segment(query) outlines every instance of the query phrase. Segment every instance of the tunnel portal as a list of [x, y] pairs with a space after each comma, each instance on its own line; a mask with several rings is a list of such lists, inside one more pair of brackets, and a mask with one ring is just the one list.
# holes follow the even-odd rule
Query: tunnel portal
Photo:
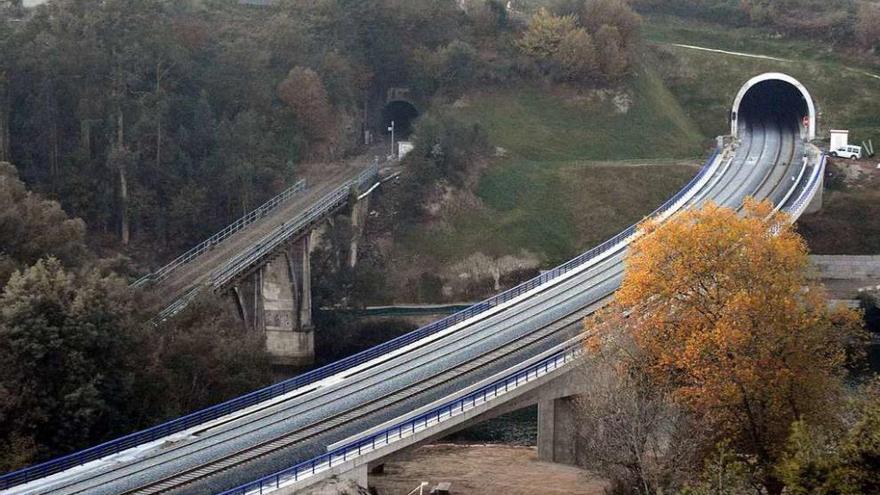
[[816, 113], [814, 103], [809, 93], [802, 84], [790, 76], [779, 73], [766, 73], [751, 79], [741, 88], [735, 100], [731, 114], [731, 130], [733, 135], [737, 136], [740, 125], [746, 123], [765, 122], [773, 122], [788, 128], [800, 128], [804, 137], [811, 140], [815, 138], [816, 130]]
[[414, 120], [419, 116], [419, 112], [417, 108], [409, 102], [401, 100], [390, 101], [382, 110], [383, 130], [385, 134], [390, 134], [387, 130], [390, 126], [393, 120], [395, 124], [395, 133], [397, 138], [404, 139], [408, 137], [411, 133]]

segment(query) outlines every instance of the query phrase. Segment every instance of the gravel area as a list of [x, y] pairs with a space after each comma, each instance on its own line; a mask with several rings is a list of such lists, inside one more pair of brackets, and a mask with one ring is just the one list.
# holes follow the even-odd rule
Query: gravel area
[[494, 494], [517, 495], [602, 495], [607, 484], [589, 472], [573, 466], [538, 461], [536, 448], [504, 445], [477, 445], [435, 444], [406, 452], [386, 463], [383, 474], [371, 475], [369, 479], [371, 488], [375, 488], [379, 495], [405, 495], [423, 481], [429, 482], [429, 488], [440, 482], [451, 482], [451, 493], [455, 495], [487, 495]]

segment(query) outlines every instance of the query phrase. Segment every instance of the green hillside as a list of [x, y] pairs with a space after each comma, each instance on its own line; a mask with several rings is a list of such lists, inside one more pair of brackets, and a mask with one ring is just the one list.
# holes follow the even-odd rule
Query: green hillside
[[399, 242], [397, 255], [404, 259], [418, 256], [420, 262], [453, 263], [477, 251], [494, 257], [528, 251], [539, 256], [547, 265], [562, 261], [602, 241], [649, 213], [692, 177], [704, 153], [705, 140], [654, 72], [643, 70], [625, 91], [580, 92], [555, 86], [533, 86], [507, 89], [485, 94], [471, 94], [449, 109], [457, 118], [486, 127], [493, 144], [503, 149], [504, 157], [496, 159], [481, 178], [475, 191], [485, 208], [470, 210], [429, 226], [416, 226]]
[[[725, 120], [716, 116], [727, 111], [740, 86], [752, 76], [766, 72], [784, 72], [801, 81], [812, 94], [820, 113], [820, 136], [827, 136], [828, 129], [836, 128], [851, 129], [851, 140], [880, 139], [880, 71], [870, 65], [831, 50], [827, 46], [802, 40], [796, 41], [775, 38], [766, 32], [745, 28], [735, 29], [662, 17], [648, 19], [645, 29], [653, 63], [687, 114], [691, 116], [705, 136], [726, 132]], [[786, 60], [769, 60], [701, 51], [673, 45], [682, 44], [775, 57]]]

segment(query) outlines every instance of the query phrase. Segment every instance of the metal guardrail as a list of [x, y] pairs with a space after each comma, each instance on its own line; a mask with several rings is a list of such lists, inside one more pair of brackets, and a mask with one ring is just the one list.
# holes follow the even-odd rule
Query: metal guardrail
[[298, 193], [306, 189], [306, 180], [300, 180], [284, 191], [269, 200], [259, 207], [240, 218], [198, 245], [189, 250], [156, 271], [143, 277], [132, 284], [131, 287], [141, 287], [149, 283], [157, 283], [163, 281], [176, 269], [192, 261], [213, 248], [228, 237], [267, 215], [281, 204]]
[[[310, 385], [331, 376], [387, 354], [419, 340], [442, 331], [522, 295], [602, 255], [636, 233], [638, 223], [623, 231], [612, 238], [569, 261], [530, 280], [461, 311], [379, 345], [322, 367], [216, 405], [134, 433], [61, 457], [0, 476], [0, 489], [5, 489], [69, 469], [184, 430]], [[688, 193], [708, 172], [719, 153], [716, 148], [697, 175], [681, 190], [646, 218], [662, 214]]]
[[155, 318], [151, 321], [155, 324], [166, 320], [172, 317], [181, 311], [194, 299], [201, 293], [203, 286], [197, 285], [191, 288], [176, 300], [157, 314]]
[[314, 476], [353, 459], [415, 435], [420, 432], [462, 415], [507, 393], [547, 375], [575, 361], [582, 353], [582, 347], [578, 342], [534, 364], [429, 411], [324, 454], [300, 463], [281, 471], [246, 484], [223, 492], [218, 495], [249, 495], [270, 492], [289, 484]]
[[801, 193], [792, 205], [785, 210], [795, 219], [799, 218], [809, 205], [821, 185], [821, 179], [824, 174], [826, 166], [827, 156], [822, 154], [819, 163], [814, 169], [807, 184]]
[[291, 220], [285, 222], [278, 228], [266, 235], [248, 250], [239, 254], [214, 271], [211, 276], [211, 284], [214, 289], [221, 288], [240, 273], [274, 251], [281, 244], [291, 237], [307, 228], [339, 205], [347, 200], [353, 188], [357, 191], [361, 190], [366, 186], [372, 186], [378, 174], [378, 163], [374, 163], [355, 178], [345, 183], [326, 195], [310, 206]]
[[474, 303], [466, 304], [450, 304], [428, 305], [409, 305], [355, 308], [336, 308], [328, 307], [320, 308], [318, 311], [340, 313], [360, 318], [367, 317], [410, 316], [440, 315], [451, 314], [463, 310], [473, 305]]

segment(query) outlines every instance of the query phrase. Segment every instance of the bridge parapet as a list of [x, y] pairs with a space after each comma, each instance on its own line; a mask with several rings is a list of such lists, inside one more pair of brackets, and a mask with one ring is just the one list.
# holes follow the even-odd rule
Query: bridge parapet
[[286, 242], [300, 235], [309, 230], [318, 222], [331, 212], [347, 201], [352, 191], [360, 191], [374, 184], [378, 176], [378, 163], [374, 163], [355, 178], [345, 183], [326, 195], [294, 218], [285, 222], [260, 240], [249, 249], [236, 256], [217, 269], [211, 274], [210, 285], [216, 291], [226, 287], [239, 277], [248, 275], [251, 269], [261, 264], [263, 260], [270, 256]]
[[353, 471], [358, 472], [370, 462], [386, 456], [395, 451], [429, 439], [437, 433], [437, 426], [449, 427], [466, 422], [488, 411], [503, 397], [509, 399], [517, 397], [558, 376], [561, 371], [572, 368], [582, 355], [582, 347], [578, 339], [550, 352], [545, 358], [443, 405], [364, 438], [269, 476], [224, 492], [219, 495], [245, 495], [251, 493], [275, 493], [279, 495], [292, 494], [331, 475], [340, 475]]
[[[7, 488], [40, 478], [159, 439], [305, 387], [337, 374], [393, 352], [417, 341], [441, 332], [478, 315], [484, 314], [574, 270], [595, 261], [611, 252], [637, 232], [636, 224], [616, 236], [573, 259], [524, 283], [447, 317], [409, 333], [341, 360], [225, 402], [91, 448], [4, 475], [0, 479], [0, 488]], [[698, 174], [680, 191], [657, 209], [652, 215], [660, 215], [679, 206], [691, 196], [698, 186], [707, 181], [719, 164], [719, 151], [715, 150]], [[201, 288], [196, 287], [186, 295], [192, 300]], [[262, 247], [263, 255], [269, 250]]]

